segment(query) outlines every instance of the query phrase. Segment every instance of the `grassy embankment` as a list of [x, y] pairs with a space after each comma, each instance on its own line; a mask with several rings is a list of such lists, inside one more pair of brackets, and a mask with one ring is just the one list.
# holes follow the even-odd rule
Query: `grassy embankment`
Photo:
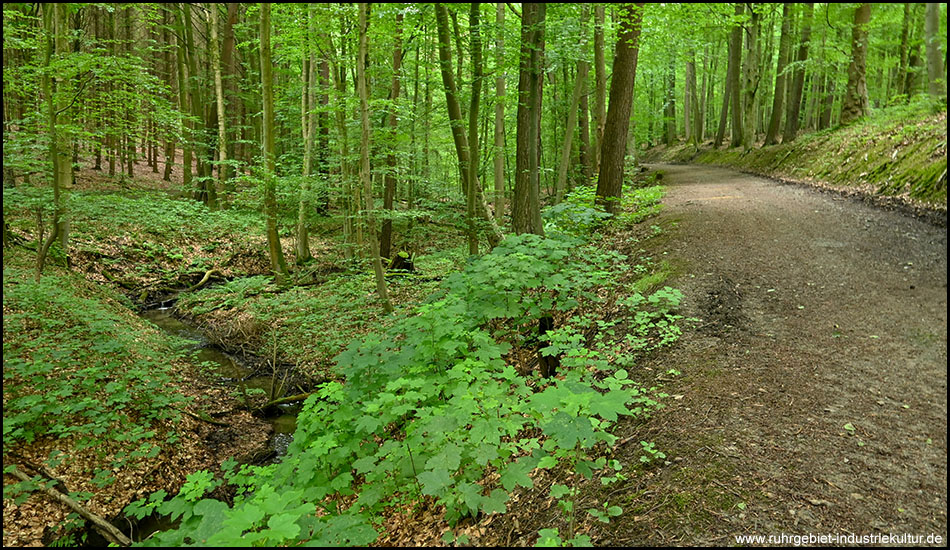
[[654, 148], [644, 154], [643, 162], [686, 162], [719, 165], [779, 179], [802, 182], [850, 195], [859, 195], [880, 204], [901, 204], [920, 209], [947, 213], [947, 112], [945, 107], [936, 113], [924, 103], [884, 109], [851, 124], [819, 132], [802, 134], [793, 142], [743, 151], [737, 148], [714, 149], [708, 142], [698, 148], [688, 145]]

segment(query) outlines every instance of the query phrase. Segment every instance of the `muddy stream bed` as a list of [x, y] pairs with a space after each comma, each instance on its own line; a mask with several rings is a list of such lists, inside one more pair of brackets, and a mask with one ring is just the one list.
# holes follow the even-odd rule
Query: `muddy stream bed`
[[[229, 353], [210, 343], [199, 329], [175, 316], [175, 307], [159, 307], [142, 311], [139, 315], [171, 335], [194, 342], [192, 348], [194, 352], [192, 360], [197, 363], [206, 365], [221, 384], [233, 388], [239, 394], [243, 393], [250, 394], [262, 392], [271, 400], [282, 397], [286, 388], [282, 386], [283, 375], [275, 375], [253, 366], [251, 362]], [[296, 415], [299, 411], [300, 403], [275, 406], [264, 418], [274, 429], [268, 445], [273, 454], [272, 460], [278, 460], [286, 453], [296, 427]]]

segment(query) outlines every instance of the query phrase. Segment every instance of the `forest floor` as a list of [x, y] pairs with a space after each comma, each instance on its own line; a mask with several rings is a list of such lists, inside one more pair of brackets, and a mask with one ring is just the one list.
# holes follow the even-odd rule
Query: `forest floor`
[[[638, 438], [654, 442], [667, 456], [664, 466], [639, 472], [620, 487], [611, 487], [611, 504], [622, 504], [625, 513], [591, 535], [596, 545], [793, 545], [797, 539], [739, 540], [737, 536], [923, 536], [902, 542], [942, 545], [928, 536], [947, 536], [947, 230], [902, 212], [869, 206], [851, 198], [714, 167], [661, 165], [667, 193], [658, 223], [667, 233], [656, 251], [673, 264], [678, 274], [667, 283], [684, 291], [684, 315], [699, 319], [672, 349], [656, 357], [648, 367], [659, 373], [675, 368], [683, 374], [664, 389], [673, 395], [673, 403], [640, 426], [630, 426]], [[636, 463], [639, 446], [629, 445], [620, 449], [622, 463]], [[862, 541], [895, 544], [902, 540], [877, 538]], [[843, 544], [863, 543], [859, 538], [837, 540]], [[818, 539], [797, 540], [813, 546]]]

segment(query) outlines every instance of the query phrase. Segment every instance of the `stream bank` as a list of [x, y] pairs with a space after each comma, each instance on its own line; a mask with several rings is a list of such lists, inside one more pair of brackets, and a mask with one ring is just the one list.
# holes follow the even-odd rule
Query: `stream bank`
[[[195, 364], [208, 369], [216, 382], [226, 387], [250, 408], [256, 396], [265, 395], [268, 402], [286, 395], [286, 369], [272, 367], [270, 376], [263, 374], [259, 365], [267, 365], [266, 361], [259, 359], [249, 359], [232, 354], [211, 343], [200, 330], [178, 316], [174, 307], [163, 302], [161, 307], [140, 311], [140, 316], [174, 337], [191, 342], [192, 360]], [[262, 461], [277, 460], [286, 453], [296, 427], [296, 415], [300, 409], [300, 403], [273, 406], [259, 414], [273, 429], [267, 446], [269, 451], [256, 459]]]

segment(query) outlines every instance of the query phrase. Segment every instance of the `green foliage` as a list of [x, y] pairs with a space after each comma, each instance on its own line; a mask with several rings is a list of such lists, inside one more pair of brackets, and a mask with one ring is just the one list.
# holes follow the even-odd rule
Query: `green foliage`
[[[10, 267], [4, 269], [4, 407], [3, 430], [4, 448], [41, 439], [68, 439], [70, 449], [98, 448], [112, 453], [112, 462], [96, 472], [93, 482], [101, 486], [111, 483], [112, 469], [156, 456], [159, 450], [154, 444], [157, 423], [178, 417], [174, 409], [182, 404], [183, 398], [171, 390], [172, 382], [169, 365], [175, 358], [159, 341], [144, 337], [128, 324], [128, 320], [96, 299], [82, 296], [76, 293], [77, 278], [48, 274], [35, 283], [29, 271]], [[63, 457], [51, 456], [51, 463]]]
[[[593, 320], [578, 315], [580, 326], [569, 323], [545, 335], [544, 353], [562, 356], [563, 375], [543, 382], [520, 374], [508, 353], [515, 347], [531, 345], [538, 317], [599, 304], [625, 265], [623, 256], [589, 246], [578, 238], [562, 235], [552, 238], [525, 235], [509, 237], [491, 253], [471, 261], [464, 271], [446, 277], [440, 290], [410, 315], [398, 317], [387, 330], [351, 344], [337, 359], [338, 376], [347, 382], [327, 382], [307, 401], [298, 417], [295, 437], [281, 463], [265, 467], [242, 467], [229, 473], [229, 482], [241, 488], [232, 508], [216, 501], [195, 500], [190, 489], [158, 507], [158, 511], [182, 516], [181, 529], [153, 537], [148, 544], [285, 544], [301, 540], [367, 545], [377, 536], [372, 524], [391, 505], [428, 498], [443, 506], [450, 525], [464, 517], [506, 512], [510, 493], [518, 487], [533, 487], [532, 470], [563, 468], [591, 478], [608, 464], [594, 449], [598, 443], [614, 444], [611, 428], [621, 417], [646, 414], [658, 405], [656, 390], [639, 386], [622, 370], [611, 372], [605, 341], [589, 348], [580, 334]], [[647, 333], [673, 330], [653, 325], [676, 321], [671, 312], [679, 302], [675, 291], [666, 290], [625, 303], [625, 310]], [[488, 471], [499, 472], [497, 486], [484, 484]], [[613, 480], [618, 479], [622, 466], [612, 460]], [[140, 515], [148, 501], [129, 510]], [[579, 545], [586, 541], [579, 537], [568, 542]], [[607, 518], [617, 510], [606, 507]], [[215, 294], [209, 289], [194, 296]]]

